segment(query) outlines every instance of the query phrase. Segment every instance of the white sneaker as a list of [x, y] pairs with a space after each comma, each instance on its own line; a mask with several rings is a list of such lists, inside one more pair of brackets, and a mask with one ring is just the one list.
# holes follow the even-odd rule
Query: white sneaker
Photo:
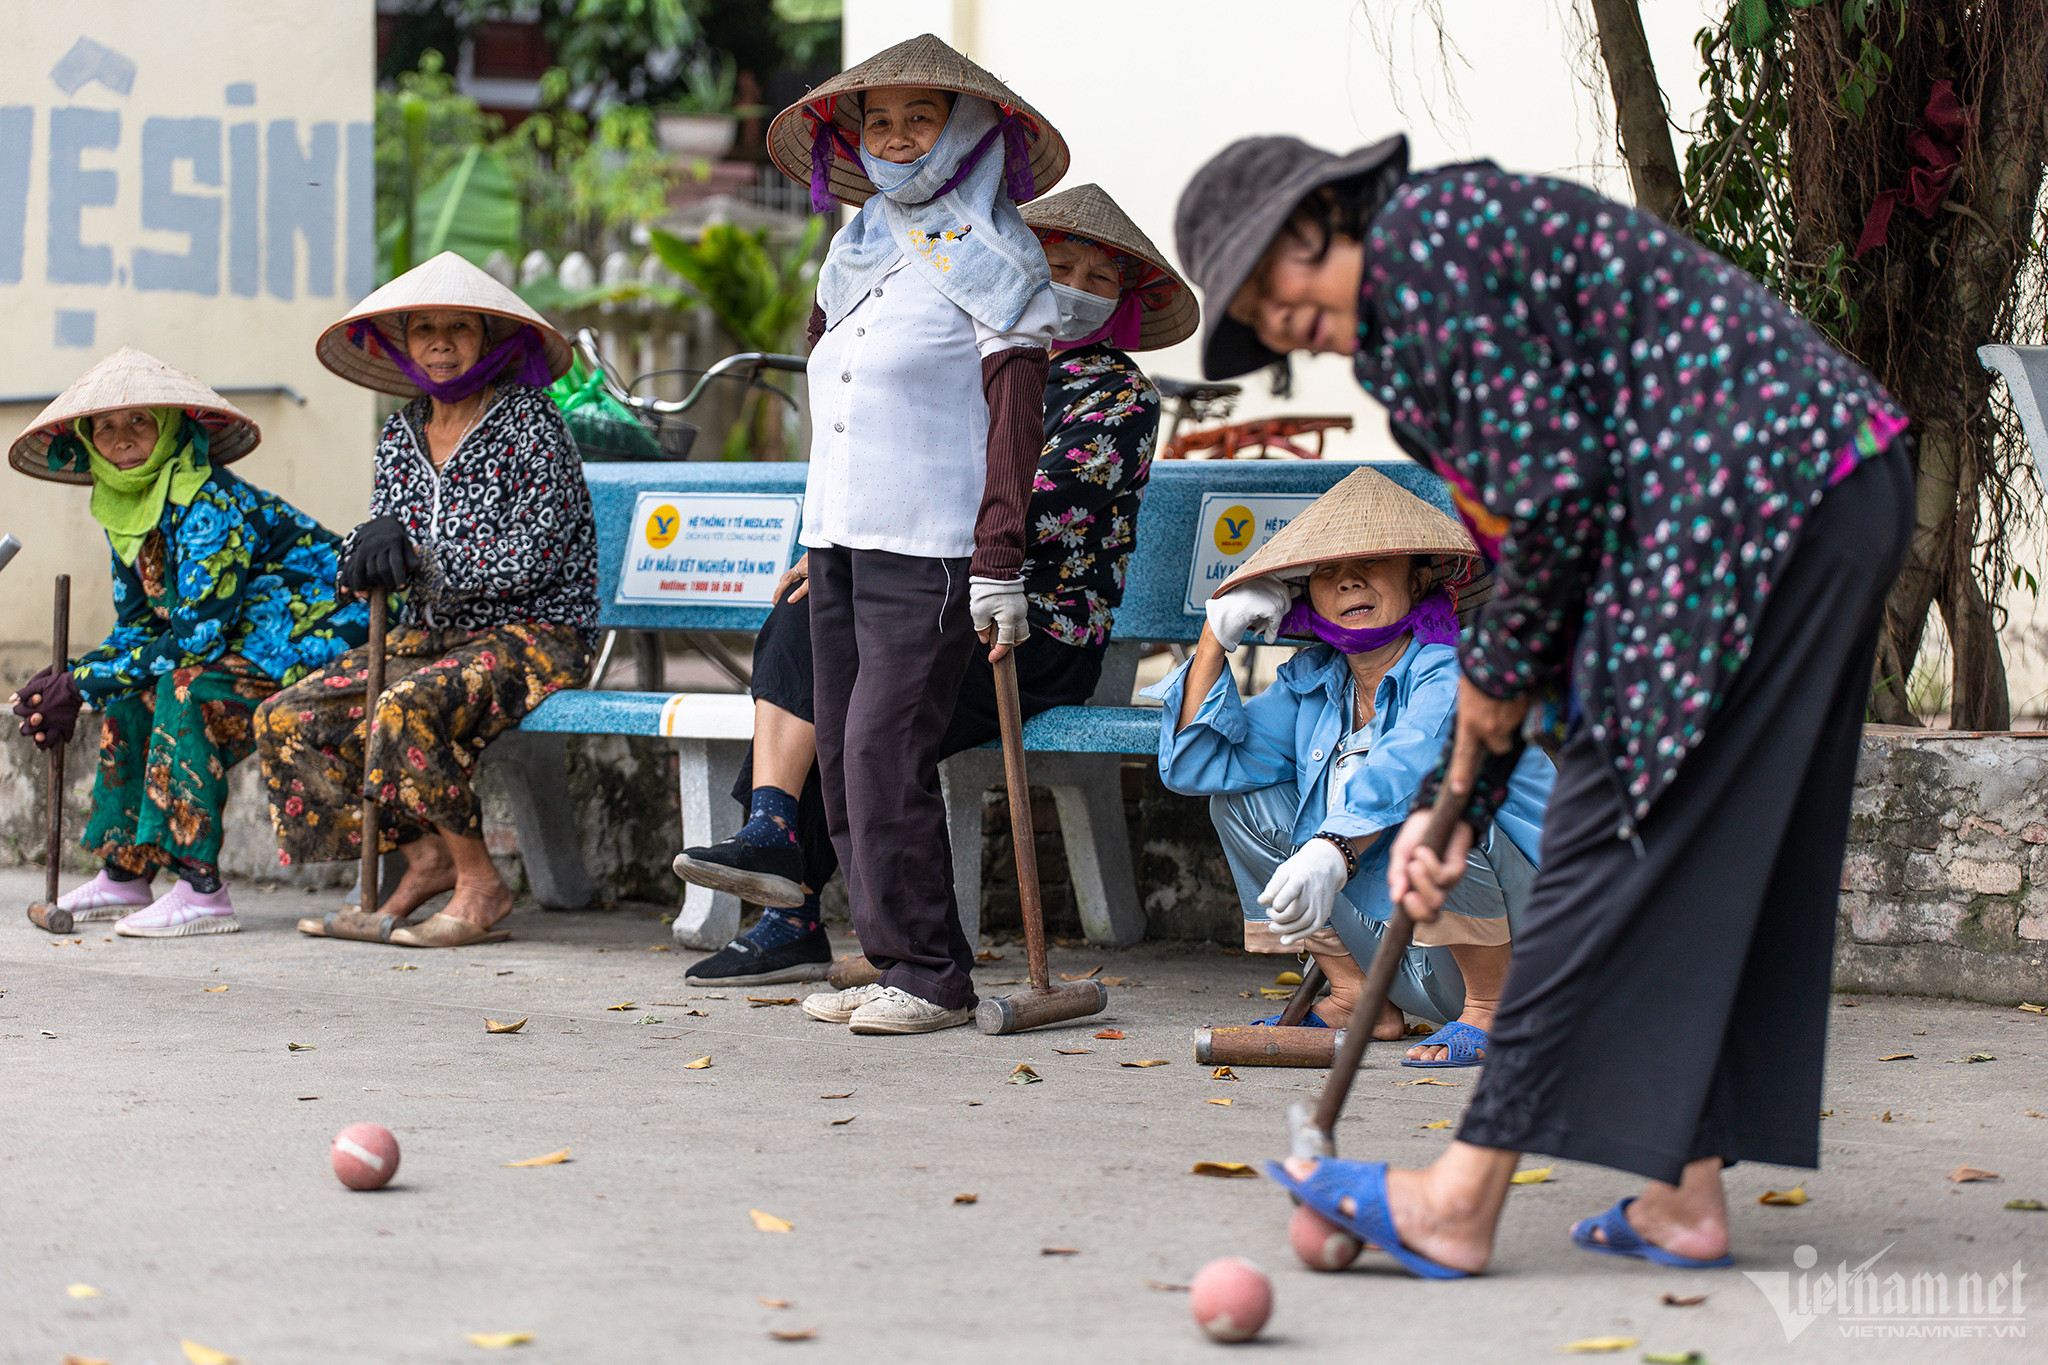
[[930, 1032], [965, 1024], [974, 1017], [974, 1009], [947, 1009], [895, 987], [879, 986], [872, 988], [879, 992], [854, 1011], [848, 1022], [852, 1032], [866, 1034], [913, 1034]]
[[181, 878], [171, 890], [147, 907], [123, 918], [114, 927], [118, 935], [140, 937], [168, 937], [237, 932], [240, 927], [225, 886], [210, 895], [199, 894]]
[[89, 882], [60, 897], [55, 907], [69, 912], [75, 922], [85, 922], [118, 919], [132, 911], [150, 903], [153, 894], [149, 882], [139, 877], [125, 882], [115, 881], [103, 870]]
[[847, 1023], [859, 1008], [878, 997], [886, 989], [876, 982], [835, 992], [814, 993], [802, 1001], [801, 1009], [811, 1017], [829, 1023]]

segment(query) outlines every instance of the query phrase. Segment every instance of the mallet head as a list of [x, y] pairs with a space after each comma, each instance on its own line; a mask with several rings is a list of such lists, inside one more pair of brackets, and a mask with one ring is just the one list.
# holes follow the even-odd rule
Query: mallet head
[[54, 903], [39, 901], [31, 904], [27, 909], [28, 918], [39, 928], [53, 934], [71, 934], [75, 926], [73, 914]]
[[1064, 984], [1042, 991], [1030, 990], [1006, 997], [984, 997], [976, 1008], [976, 1026], [986, 1035], [1003, 1035], [1099, 1013], [1108, 1006], [1108, 988], [1099, 981], [1090, 980]]

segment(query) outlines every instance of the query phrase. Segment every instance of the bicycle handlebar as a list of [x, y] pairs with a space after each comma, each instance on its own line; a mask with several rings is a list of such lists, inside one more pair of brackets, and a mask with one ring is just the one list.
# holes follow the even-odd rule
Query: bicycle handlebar
[[795, 400], [779, 389], [759, 383], [761, 373], [768, 370], [791, 373], [806, 373], [807, 361], [804, 357], [780, 353], [744, 352], [723, 358], [702, 374], [690, 391], [680, 401], [637, 397], [623, 386], [598, 351], [597, 336], [591, 328], [582, 328], [577, 332], [576, 345], [586, 365], [599, 375], [608, 394], [617, 401], [633, 410], [667, 415], [685, 412], [697, 403], [712, 380], [740, 376], [749, 387], [759, 387], [780, 397], [794, 408]]

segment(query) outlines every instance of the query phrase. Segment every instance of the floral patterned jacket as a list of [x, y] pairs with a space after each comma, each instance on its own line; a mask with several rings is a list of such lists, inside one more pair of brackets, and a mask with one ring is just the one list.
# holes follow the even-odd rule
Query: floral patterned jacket
[[291, 505], [216, 467], [186, 507], [166, 501], [158, 527], [147, 536], [132, 568], [113, 555], [112, 572], [117, 625], [99, 646], [74, 660], [71, 671], [85, 697], [96, 704], [152, 688], [163, 674], [237, 656], [280, 685], [288, 685], [366, 639], [367, 616], [363, 603], [339, 603], [334, 585], [338, 564], [337, 537]]
[[[1565, 699], [1613, 763], [1626, 839], [1701, 739], [1749, 652], [1766, 599], [1808, 516], [1830, 487], [1898, 435], [1906, 417], [1875, 380], [1751, 277], [1662, 223], [1577, 185], [1478, 164], [1418, 173], [1402, 184], [1367, 226], [1356, 375], [1388, 407], [1396, 439], [1447, 477], [1454, 501], [1497, 571], [1497, 589], [1461, 645], [1464, 675], [1490, 696]], [[1476, 792], [1474, 817], [1491, 811]]]
[[[597, 632], [597, 538], [592, 502], [575, 445], [552, 398], [538, 388], [506, 381], [474, 429], [464, 436], [442, 469], [433, 468], [424, 431], [430, 400], [417, 398], [387, 419], [377, 448], [369, 517], [397, 516], [422, 558], [422, 567], [406, 590], [402, 619], [409, 625], [477, 632], [517, 623], [565, 624], [577, 631], [587, 649], [595, 647]], [[342, 546], [344, 559], [353, 545], [353, 531]]]
[[1051, 359], [1045, 402], [1045, 439], [1027, 511], [1025, 557], [1022, 570], [1031, 627], [1070, 645], [1101, 647], [1110, 637], [1113, 611], [1121, 603], [1140, 501], [1149, 476], [1160, 413], [1159, 393], [1126, 353], [1100, 344], [1059, 353]]

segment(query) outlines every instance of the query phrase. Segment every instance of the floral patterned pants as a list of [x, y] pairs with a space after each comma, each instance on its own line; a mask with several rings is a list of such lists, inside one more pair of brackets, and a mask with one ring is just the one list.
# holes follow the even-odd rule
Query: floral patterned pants
[[471, 782], [478, 756], [493, 738], [511, 728], [552, 692], [578, 684], [588, 670], [589, 655], [575, 631], [564, 625], [520, 624], [482, 632], [405, 628], [393, 631], [386, 641], [386, 688], [378, 705], [375, 736], [366, 759], [363, 734], [369, 650], [355, 648], [271, 698], [256, 714], [257, 739], [283, 864], [346, 860], [361, 857], [361, 800], [370, 796], [382, 805], [379, 846], [386, 852], [440, 828], [468, 837], [482, 837], [481, 812]]
[[223, 835], [221, 822], [229, 768], [255, 750], [252, 719], [258, 703], [278, 690], [275, 682], [235, 655], [212, 664], [178, 669], [161, 676], [153, 690], [119, 697], [104, 703], [100, 758], [95, 778], [92, 812], [80, 845], [128, 872], [140, 873], [181, 862], [216, 871]]

